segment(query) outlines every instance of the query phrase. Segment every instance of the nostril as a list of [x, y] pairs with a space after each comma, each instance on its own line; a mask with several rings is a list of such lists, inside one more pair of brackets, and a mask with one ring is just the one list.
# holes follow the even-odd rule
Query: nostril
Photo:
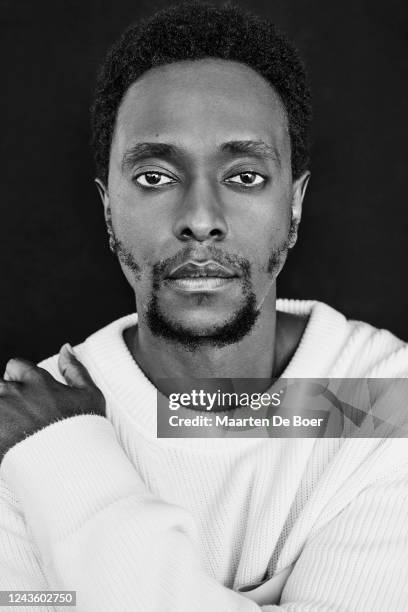
[[219, 229], [216, 228], [210, 231], [210, 236], [213, 237], [219, 237], [223, 235], [223, 232]]
[[192, 229], [186, 228], [181, 232], [181, 237], [187, 238], [191, 238], [193, 235]]
[[182, 230], [177, 233], [178, 237], [182, 240], [188, 240], [195, 239], [201, 241], [210, 239], [213, 240], [220, 240], [224, 238], [225, 232], [221, 228], [215, 227], [211, 229], [207, 227], [194, 227], [187, 225], [182, 228]]

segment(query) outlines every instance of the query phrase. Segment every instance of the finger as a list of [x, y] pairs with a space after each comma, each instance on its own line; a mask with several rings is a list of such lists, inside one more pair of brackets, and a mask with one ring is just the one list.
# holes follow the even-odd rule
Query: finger
[[11, 382], [5, 380], [0, 378], [0, 397], [3, 397], [11, 393], [15, 392], [18, 388], [19, 383]]
[[64, 377], [68, 385], [79, 388], [90, 386], [94, 386], [94, 383], [85, 366], [80, 362], [71, 346], [67, 342], [61, 349], [59, 354], [58, 365], [60, 372]]
[[28, 360], [20, 358], [12, 358], [7, 363], [4, 375], [4, 379], [7, 381], [24, 382], [30, 379], [38, 377], [40, 373], [36, 365], [32, 362]]

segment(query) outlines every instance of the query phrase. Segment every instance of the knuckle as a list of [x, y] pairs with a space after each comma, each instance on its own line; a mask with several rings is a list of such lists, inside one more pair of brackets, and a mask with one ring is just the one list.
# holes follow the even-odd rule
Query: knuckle
[[6, 366], [6, 370], [10, 372], [18, 372], [21, 374], [25, 375], [29, 373], [36, 367], [33, 363], [26, 359], [17, 357], [12, 357], [14, 358], [9, 359]]
[[15, 356], [11, 358], [10, 358], [8, 362], [8, 365], [19, 365], [26, 366], [27, 364], [31, 365], [31, 362], [24, 358]]
[[20, 361], [21, 361], [20, 359], [16, 357], [11, 357], [7, 362], [6, 366], [6, 370], [10, 368], [12, 368], [18, 365], [19, 365]]

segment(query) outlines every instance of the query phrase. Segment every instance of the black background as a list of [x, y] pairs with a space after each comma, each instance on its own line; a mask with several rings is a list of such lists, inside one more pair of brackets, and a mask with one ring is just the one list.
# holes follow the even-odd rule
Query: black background
[[[1, 2], [1, 203], [0, 364], [13, 355], [38, 360], [56, 352], [64, 341], [78, 342], [103, 325], [134, 309], [133, 296], [107, 246], [102, 210], [93, 182], [94, 172], [89, 142], [89, 115], [96, 70], [110, 44], [130, 22], [168, 4], [164, 2], [43, 0], [39, 3], [11, 0]], [[376, 2], [351, 1], [343, 2], [284, 0], [269, 2], [255, 0], [241, 4], [271, 19], [294, 39], [308, 63], [314, 94], [314, 146], [311, 182], [306, 200], [299, 242], [278, 282], [279, 296], [323, 300], [352, 318], [364, 320], [408, 340], [406, 268], [407, 255], [408, 209], [406, 194], [407, 16], [406, 1]]]

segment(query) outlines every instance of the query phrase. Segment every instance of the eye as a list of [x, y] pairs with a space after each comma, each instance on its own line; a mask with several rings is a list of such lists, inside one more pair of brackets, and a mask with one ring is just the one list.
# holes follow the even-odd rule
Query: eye
[[246, 171], [232, 176], [225, 180], [225, 182], [234, 184], [246, 187], [259, 186], [265, 182], [265, 177], [256, 172], [250, 171]]
[[136, 182], [143, 187], [152, 188], [157, 187], [176, 182], [171, 177], [161, 172], [150, 171], [138, 174], [135, 178]]

